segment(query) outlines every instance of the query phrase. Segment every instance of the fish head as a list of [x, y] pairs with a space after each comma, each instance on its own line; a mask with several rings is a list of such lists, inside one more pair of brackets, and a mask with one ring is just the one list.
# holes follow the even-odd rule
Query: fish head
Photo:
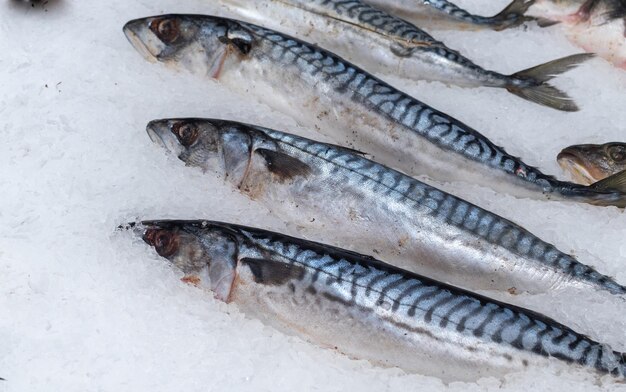
[[242, 124], [221, 120], [189, 118], [181, 119], [165, 119], [151, 121], [147, 127], [147, 131], [152, 141], [174, 154], [189, 166], [198, 167], [204, 171], [213, 172], [236, 184], [240, 183], [245, 176], [248, 169], [254, 142], [256, 137], [251, 127]]
[[171, 14], [137, 19], [130, 21], [124, 26], [123, 31], [132, 45], [149, 61], [154, 62], [159, 61], [176, 67], [181, 66], [194, 73], [217, 78], [222, 70], [226, 57], [235, 51], [245, 55], [250, 50], [253, 39], [250, 33], [237, 22], [229, 19], [211, 16], [199, 15], [185, 15]]
[[588, 185], [601, 180], [611, 175], [626, 169], [626, 143], [609, 143], [601, 145], [587, 144], [570, 146], [561, 151], [556, 158], [561, 167], [572, 174], [577, 182]]
[[183, 221], [163, 220], [161, 221], [145, 221], [135, 227], [135, 231], [139, 233], [144, 241], [155, 249], [160, 256], [166, 259], [173, 265], [183, 271], [185, 275], [183, 281], [211, 290], [219, 300], [227, 301], [234, 282], [238, 250], [236, 239], [222, 227], [208, 221]]

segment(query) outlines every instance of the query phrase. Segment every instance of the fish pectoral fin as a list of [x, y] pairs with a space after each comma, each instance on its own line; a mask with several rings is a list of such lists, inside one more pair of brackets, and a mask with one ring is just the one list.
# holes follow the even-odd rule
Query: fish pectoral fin
[[226, 41], [240, 52], [241, 54], [246, 55], [250, 52], [254, 43], [254, 39], [250, 33], [246, 30], [242, 28], [237, 29], [229, 29], [225, 38]]
[[300, 176], [305, 177], [309, 175], [312, 171], [310, 166], [296, 158], [281, 152], [267, 149], [256, 149], [254, 152], [259, 155], [265, 160], [267, 169], [282, 180], [288, 180]]
[[281, 285], [290, 280], [297, 279], [302, 279], [304, 272], [304, 267], [293, 263], [289, 263], [268, 259], [244, 258], [239, 262], [248, 267], [253, 275], [255, 282], [266, 285]]
[[604, 179], [594, 183], [590, 186], [592, 189], [601, 191], [614, 189], [621, 192], [626, 194], [626, 170], [617, 173]]

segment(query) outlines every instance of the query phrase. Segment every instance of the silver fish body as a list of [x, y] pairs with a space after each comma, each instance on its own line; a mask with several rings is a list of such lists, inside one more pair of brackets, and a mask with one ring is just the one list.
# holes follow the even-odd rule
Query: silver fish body
[[[514, 93], [541, 85], [547, 86], [544, 82], [522, 72], [514, 75], [506, 75], [484, 69], [412, 24], [375, 8], [360, 0], [341, 1], [337, 0], [268, 0], [252, 2], [248, 0], [229, 0], [224, 2], [233, 12], [253, 23], [301, 37], [310, 42], [314, 42], [373, 72], [391, 74], [412, 79], [438, 81], [465, 87], [489, 87], [504, 88]], [[547, 100], [538, 103], [565, 110], [576, 110], [576, 106], [566, 95], [550, 86], [554, 92], [550, 98], [561, 97], [551, 102]], [[521, 95], [526, 99], [538, 102], [536, 95]], [[586, 57], [576, 56], [577, 61], [582, 61]], [[572, 62], [563, 71], [576, 65]], [[554, 67], [548, 74], [555, 76]]]
[[338, 244], [349, 244], [349, 248], [376, 253], [399, 267], [465, 288], [537, 293], [550, 292], [562, 288], [573, 288], [583, 291], [603, 290], [615, 294], [626, 294], [626, 288], [545, 242], [514, 223], [470, 203], [368, 159], [354, 151], [261, 127], [221, 120], [193, 119], [154, 120], [146, 127], [150, 137], [176, 155], [189, 166], [199, 167], [211, 175], [223, 178], [234, 187], [251, 198], [262, 202], [277, 216], [300, 227], [312, 227], [316, 240]]
[[473, 380], [485, 376], [503, 377], [505, 373], [531, 367], [546, 367], [551, 364], [565, 368], [581, 366], [623, 378], [626, 367], [622, 355], [544, 316], [467, 292], [393, 267], [367, 256], [262, 230], [211, 221], [147, 221], [135, 228], [142, 231], [144, 240], [155, 248], [158, 253], [184, 272], [186, 280], [213, 291], [218, 299], [234, 304], [249, 317], [258, 319], [287, 333], [299, 335], [318, 345], [333, 348], [354, 358], [369, 360], [375, 364], [439, 377], [446, 381]]
[[535, 20], [532, 17], [525, 15], [528, 10], [535, 0], [514, 0], [503, 10], [495, 16], [485, 16], [473, 14], [449, 1], [445, 0], [365, 0], [367, 3], [422, 26], [434, 29], [457, 29], [476, 30], [485, 29], [502, 30], [519, 26], [525, 22]]
[[377, 160], [410, 174], [427, 175], [436, 180], [474, 182], [517, 195], [546, 198], [565, 198], [602, 205], [626, 205], [626, 195], [618, 190], [597, 190], [576, 184], [558, 181], [512, 156], [474, 129], [396, 89], [336, 56], [312, 45], [254, 25], [219, 17], [192, 15], [168, 15], [131, 21], [125, 27], [125, 32], [134, 46], [148, 58], [183, 67], [197, 74], [214, 78], [235, 91], [254, 97], [291, 116], [301, 124], [325, 132], [344, 145], [368, 152]]

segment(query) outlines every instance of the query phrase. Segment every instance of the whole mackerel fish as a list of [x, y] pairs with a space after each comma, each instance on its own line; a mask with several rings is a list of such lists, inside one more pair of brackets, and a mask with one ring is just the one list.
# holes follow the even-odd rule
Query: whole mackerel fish
[[490, 29], [498, 31], [519, 26], [528, 21], [535, 21], [534, 17], [525, 15], [536, 0], [514, 0], [498, 14], [490, 17], [473, 14], [447, 0], [364, 0], [368, 3], [424, 27], [435, 29], [458, 29], [473, 30]]
[[399, 267], [465, 288], [538, 293], [564, 288], [574, 288], [581, 291], [602, 290], [615, 294], [626, 294], [626, 288], [545, 242], [514, 223], [472, 204], [368, 159], [352, 150], [261, 127], [229, 121], [193, 118], [154, 120], [146, 127], [150, 138], [190, 166], [202, 168], [206, 172], [225, 181], [251, 198], [262, 202], [274, 213], [286, 221], [315, 228], [315, 239], [335, 244], [350, 243], [350, 248], [368, 252], [377, 251], [380, 256]]
[[391, 266], [370, 257], [333, 247], [258, 229], [211, 221], [146, 221], [132, 227], [156, 252], [184, 272], [183, 280], [213, 291], [216, 299], [235, 304], [248, 317], [257, 319], [284, 332], [301, 336], [311, 342], [384, 367], [399, 367], [407, 371], [436, 376], [446, 381], [473, 380], [487, 376], [503, 377], [506, 373], [532, 367], [549, 367], [555, 370], [594, 369], [601, 374], [610, 374], [623, 381], [626, 370], [624, 355], [592, 340], [540, 314], [483, 297]]
[[[467, 87], [483, 87], [503, 88], [516, 95], [533, 102], [563, 111], [577, 111], [578, 107], [566, 94], [546, 82], [589, 58], [588, 54], [569, 56], [510, 75], [506, 75], [484, 69], [412, 24], [375, 8], [360, 0], [264, 0], [260, 1], [238, 0], [228, 0], [224, 2], [231, 11], [251, 22], [302, 37], [365, 67], [368, 71], [395, 75], [407, 78], [435, 81]], [[358, 41], [368, 46], [355, 45]]]
[[470, 181], [522, 196], [549, 198], [563, 198], [600, 205], [626, 206], [626, 189], [602, 189], [556, 180], [508, 153], [472, 128], [400, 91], [331, 53], [301, 41], [255, 25], [220, 17], [199, 15], [166, 15], [133, 20], [125, 25], [124, 30], [129, 40], [147, 59], [184, 67], [197, 74], [217, 79], [233, 90], [245, 95], [254, 97], [289, 115], [301, 124], [328, 133], [342, 144], [368, 152], [379, 161], [398, 168], [409, 174], [426, 175], [440, 181]]

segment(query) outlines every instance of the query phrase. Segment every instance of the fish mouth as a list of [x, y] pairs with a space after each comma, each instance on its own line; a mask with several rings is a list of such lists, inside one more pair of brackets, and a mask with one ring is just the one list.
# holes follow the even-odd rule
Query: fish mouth
[[129, 21], [123, 26], [123, 31], [128, 40], [135, 49], [148, 61], [152, 63], [156, 62], [160, 51], [158, 48], [159, 45], [155, 42], [156, 38], [149, 30], [149, 18], [142, 18]]
[[557, 161], [561, 168], [572, 175], [576, 182], [585, 185], [589, 185], [597, 181], [593, 174], [588, 170], [587, 163], [580, 155], [569, 149], [565, 149], [557, 155]]
[[183, 152], [183, 148], [179, 142], [177, 137], [170, 131], [170, 121], [166, 120], [154, 120], [149, 122], [146, 128], [146, 131], [152, 142], [163, 148], [168, 152], [174, 154], [178, 157]]
[[126, 231], [132, 233], [139, 238], [143, 239], [148, 244], [152, 245], [151, 241], [152, 241], [151, 237], [153, 236], [152, 232], [162, 229], [171, 229], [177, 227], [178, 221], [162, 220], [148, 220], [144, 221], [138, 221], [130, 222], [118, 226], [117, 229], [121, 231]]

